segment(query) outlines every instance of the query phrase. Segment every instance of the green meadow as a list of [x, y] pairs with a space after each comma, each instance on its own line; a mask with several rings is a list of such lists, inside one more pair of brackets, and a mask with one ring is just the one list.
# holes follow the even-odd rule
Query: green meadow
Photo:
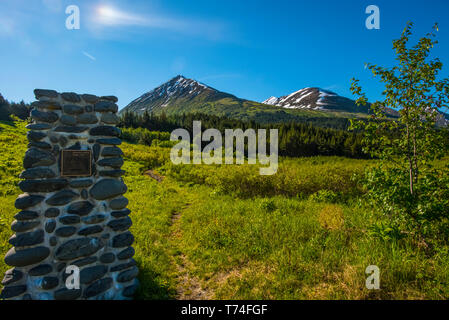
[[[364, 199], [364, 191], [357, 179], [373, 164], [374, 160], [356, 160], [337, 157], [281, 158], [278, 171], [274, 176], [261, 176], [257, 166], [243, 165], [173, 165], [169, 159], [170, 147], [157, 143], [150, 146], [124, 142], [121, 147], [125, 154], [124, 179], [128, 187], [129, 207], [132, 211], [135, 257], [140, 270], [139, 278], [141, 285], [135, 299], [449, 299], [449, 246], [443, 243], [430, 249], [423, 247], [409, 239], [392, 237], [379, 226], [387, 222], [377, 208], [370, 207]], [[12, 233], [10, 227], [15, 213], [14, 200], [21, 193], [17, 186], [27, 145], [25, 123], [20, 121], [0, 122], [0, 254], [2, 258], [10, 247], [8, 240]], [[380, 290], [368, 290], [365, 285], [365, 268], [370, 265], [377, 265], [380, 270]], [[1, 259], [0, 266], [1, 275], [9, 268]]]

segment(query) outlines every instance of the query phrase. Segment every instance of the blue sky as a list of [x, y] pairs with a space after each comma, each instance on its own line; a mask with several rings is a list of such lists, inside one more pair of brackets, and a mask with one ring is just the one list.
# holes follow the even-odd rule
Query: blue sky
[[[415, 33], [420, 36], [430, 31], [435, 21], [440, 23], [438, 37], [440, 43], [434, 52], [443, 62], [449, 64], [449, 0], [406, 1], [362, 0], [321, 1], [281, 0], [274, 1], [252, 0], [158, 0], [109, 1], [97, 0], [82, 1], [68, 0], [0, 0], [0, 91], [7, 100], [30, 102], [34, 100], [33, 89], [44, 88], [102, 95], [117, 95], [121, 109], [137, 97], [179, 74], [198, 80], [215, 88], [249, 100], [261, 101], [271, 96], [281, 96], [305, 87], [317, 86], [351, 97], [349, 89], [352, 76], [359, 78], [370, 100], [379, 99], [382, 88], [364, 67], [366, 61], [389, 67], [394, 63], [392, 40], [398, 38], [408, 20], [415, 22]], [[368, 30], [365, 26], [366, 15], [365, 8], [372, 3], [380, 8], [380, 30]], [[65, 11], [68, 5], [77, 5], [80, 10], [80, 30], [68, 30], [65, 26], [67, 15]], [[449, 68], [445, 66], [442, 74], [447, 77]]]

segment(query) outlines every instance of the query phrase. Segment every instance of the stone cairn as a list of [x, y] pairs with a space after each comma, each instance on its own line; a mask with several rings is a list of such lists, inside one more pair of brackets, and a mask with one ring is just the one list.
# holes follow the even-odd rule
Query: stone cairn
[[[120, 130], [114, 126], [118, 123], [116, 97], [110, 96], [99, 97], [87, 94], [64, 93], [60, 94], [56, 91], [35, 89], [36, 100], [31, 115], [34, 123], [27, 125], [29, 145], [23, 163], [25, 169], [20, 176], [23, 180], [18, 185], [24, 193], [16, 199], [15, 206], [19, 210], [11, 227], [15, 233], [8, 242], [13, 246], [5, 255], [5, 262], [14, 268], [7, 271], [2, 282], [4, 286], [0, 298], [19, 300], [130, 299], [138, 288], [138, 269], [133, 258], [135, 251], [131, 246], [135, 238], [128, 230], [132, 224], [127, 207], [129, 201], [122, 195], [128, 190], [121, 177], [125, 172], [120, 169], [123, 164], [122, 151], [117, 145], [121, 145]], [[61, 175], [61, 150], [92, 150], [92, 175], [88, 177], [66, 177]], [[74, 273], [66, 273], [67, 266], [79, 267], [80, 289], [67, 289], [66, 279]]]

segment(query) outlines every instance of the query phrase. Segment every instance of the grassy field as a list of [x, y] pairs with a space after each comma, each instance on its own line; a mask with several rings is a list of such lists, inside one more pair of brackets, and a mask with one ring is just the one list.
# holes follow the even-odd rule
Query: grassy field
[[[373, 232], [375, 226], [381, 224], [384, 218], [362, 200], [363, 191], [357, 182], [357, 177], [374, 162], [333, 157], [322, 157], [303, 159], [281, 159], [278, 173], [273, 176], [259, 176], [257, 166], [174, 166], [169, 161], [169, 148], [154, 147], [125, 143], [121, 146], [125, 154], [125, 181], [129, 189], [128, 195], [133, 223], [131, 230], [135, 236], [136, 260], [139, 264], [141, 285], [136, 299], [449, 299], [449, 247], [443, 245], [429, 253], [407, 239], [390, 240]], [[4, 256], [10, 246], [7, 242], [12, 233], [9, 228], [16, 210], [13, 204], [20, 190], [16, 187], [26, 146], [25, 128], [22, 122], [7, 123], [1, 122], [0, 128], [0, 255]], [[369, 265], [378, 265], [381, 275], [381, 290], [369, 290], [365, 288], [365, 268]], [[0, 260], [0, 274], [9, 268]], [[152, 177], [144, 173], [151, 169]], [[163, 178], [158, 182], [154, 176]]]

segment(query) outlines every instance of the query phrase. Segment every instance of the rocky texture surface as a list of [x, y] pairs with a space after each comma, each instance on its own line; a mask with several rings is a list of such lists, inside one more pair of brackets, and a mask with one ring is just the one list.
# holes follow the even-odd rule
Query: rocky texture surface
[[[18, 300], [34, 300], [49, 299], [62, 300], [85, 299], [131, 299], [138, 286], [137, 275], [138, 269], [133, 258], [134, 250], [131, 246], [135, 238], [128, 230], [132, 224], [127, 207], [129, 201], [123, 196], [127, 189], [121, 178], [123, 162], [119, 136], [121, 131], [114, 126], [118, 123], [116, 97], [111, 96], [79, 95], [72, 92], [59, 93], [53, 90], [35, 89], [36, 100], [31, 115], [34, 122], [27, 126], [29, 145], [23, 163], [25, 170], [21, 173], [19, 186], [24, 193], [16, 200], [15, 205], [18, 210], [11, 228], [14, 233], [9, 240], [12, 247], [5, 256], [5, 262], [14, 268], [7, 271], [2, 282], [4, 286], [0, 298]], [[92, 150], [93, 175], [89, 177], [63, 177], [60, 173], [60, 154], [63, 149]], [[80, 271], [80, 289], [69, 289], [65, 286], [69, 274], [65, 272], [68, 266], [77, 266]]]

